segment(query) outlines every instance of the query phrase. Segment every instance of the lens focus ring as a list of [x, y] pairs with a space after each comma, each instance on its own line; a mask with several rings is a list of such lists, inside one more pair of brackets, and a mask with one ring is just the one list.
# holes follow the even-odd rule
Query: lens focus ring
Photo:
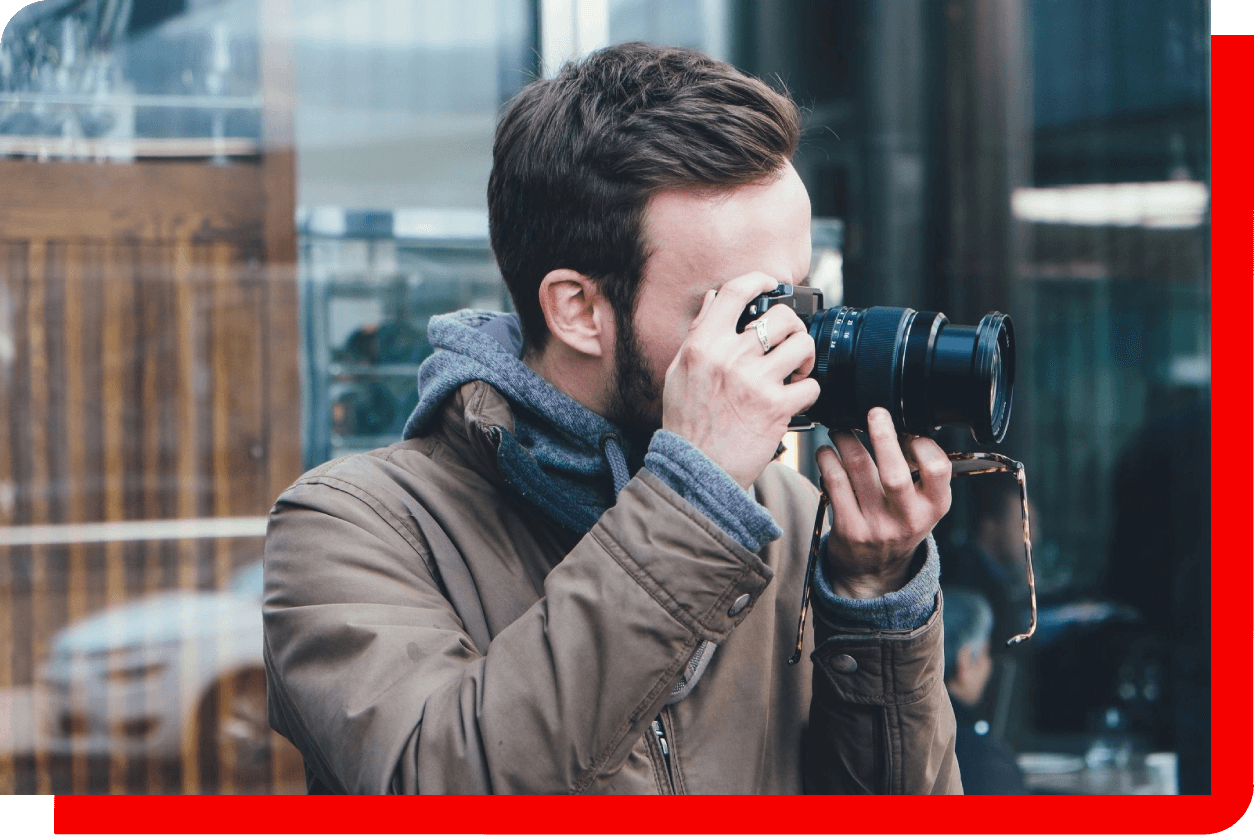
[[901, 417], [897, 394], [898, 378], [896, 372], [897, 336], [902, 320], [911, 312], [909, 308], [874, 307], [865, 309], [855, 348], [856, 364], [854, 374], [855, 393], [859, 411], [858, 416], [859, 423], [864, 422], [868, 411], [875, 406], [883, 406], [899, 421]]

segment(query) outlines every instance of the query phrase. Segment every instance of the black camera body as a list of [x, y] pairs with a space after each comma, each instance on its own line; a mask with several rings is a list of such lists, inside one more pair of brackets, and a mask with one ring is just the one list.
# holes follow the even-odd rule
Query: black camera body
[[967, 426], [981, 444], [1001, 442], [1007, 430], [1013, 398], [1014, 370], [1014, 334], [1010, 317], [997, 311], [986, 314], [977, 326], [953, 325], [942, 313], [890, 307], [824, 308], [822, 292], [814, 288], [781, 284], [772, 292], [761, 295], [747, 305], [737, 325], [742, 330], [772, 307], [783, 305], [792, 309], [806, 326], [816, 345], [815, 367], [809, 376], [820, 382], [821, 393], [814, 406], [791, 422], [793, 429], [804, 429], [820, 423], [832, 428], [865, 429], [867, 412], [874, 406], [886, 407], [900, 432], [923, 434], [945, 425]]
[[820, 290], [806, 286], [779, 284], [775, 291], [758, 296], [746, 307], [738, 323], [737, 330], [742, 331], [753, 320], [761, 316], [771, 307], [779, 306], [790, 307], [808, 327], [814, 317], [823, 311], [823, 295]]

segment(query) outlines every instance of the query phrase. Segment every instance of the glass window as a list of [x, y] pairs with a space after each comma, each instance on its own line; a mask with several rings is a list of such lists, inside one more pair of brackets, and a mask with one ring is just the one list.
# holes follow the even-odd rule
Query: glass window
[[399, 434], [431, 313], [467, 305], [502, 307], [501, 285], [486, 245], [485, 192], [496, 109], [535, 72], [534, 15], [529, 2], [304, 4], [290, 21], [258, 0], [52, 0], [21, 10], [0, 41], [0, 644], [9, 649], [0, 668], [0, 792], [302, 792], [305, 778], [298, 753], [267, 727], [261, 653], [260, 565], [267, 512], [275, 496], [310, 463]]
[[462, 309], [505, 310], [510, 302], [489, 248], [486, 213], [466, 210], [345, 211], [331, 206], [300, 212], [305, 389], [304, 393], [305, 457], [308, 468], [335, 456], [395, 444], [418, 400], [416, 382], [419, 365], [432, 351], [426, 331], [431, 315]]
[[[487, 242], [486, 187], [499, 108], [541, 71], [541, 57], [637, 39], [698, 48], [793, 91], [806, 129], [794, 163], [812, 196], [813, 281], [833, 304], [913, 306], [971, 325], [992, 309], [1013, 317], [1018, 348], [1014, 417], [1000, 452], [1026, 463], [1037, 557], [1038, 637], [1010, 652], [994, 645], [994, 672], [974, 710], [986, 731], [1018, 750], [1029, 789], [1042, 792], [1205, 792], [1209, 785], [1209, 99], [1208, 8], [1204, 0], [1031, 0], [882, 3], [608, 0], [579, 5], [557, 0], [309, 0], [290, 5], [251, 0], [46, 0], [19, 11], [0, 40], [0, 645], [7, 649], [0, 670], [0, 792], [302, 792], [300, 756], [266, 726], [260, 652], [260, 565], [267, 512], [278, 493], [314, 463], [396, 441], [412, 406], [430, 316], [462, 307], [506, 309], [509, 304]], [[1013, 482], [977, 477], [955, 481], [953, 510], [938, 528], [944, 584], [976, 587], [990, 598], [999, 639], [1023, 626], [1026, 590]], [[790, 460], [810, 477], [818, 432], [792, 437]], [[947, 450], [974, 450], [970, 433], [938, 432]]]
[[[973, 324], [990, 309], [1011, 314], [1017, 337], [1015, 404], [1009, 434], [996, 450], [1026, 463], [1042, 620], [1036, 639], [1009, 652], [994, 646], [995, 672], [975, 709], [988, 731], [1021, 752], [1029, 788], [1042, 792], [1146, 792], [1149, 762], [1179, 766], [1168, 791], [1206, 792], [1209, 781], [1209, 600], [1209, 48], [1207, 4], [1196, 0], [1025, 0], [1005, 3], [870, 4], [733, 4], [728, 57], [749, 72], [784, 83], [802, 103], [806, 133], [794, 162], [810, 192], [814, 212], [843, 220], [843, 297], [850, 306], [900, 305], [946, 312], [951, 321]], [[953, 510], [939, 527], [943, 586], [975, 586], [992, 599], [998, 643], [1021, 629], [1027, 616], [1021, 521], [1014, 482], [989, 476], [955, 480]], [[972, 450], [970, 434], [946, 430], [936, 436], [947, 450]]]
[[261, 85], [257, 0], [218, 2], [113, 3], [80, 1], [33, 4], [19, 11], [10, 23], [0, 51], [0, 153], [32, 157], [128, 161], [137, 158], [211, 158], [220, 164], [229, 157], [254, 156], [261, 151]]

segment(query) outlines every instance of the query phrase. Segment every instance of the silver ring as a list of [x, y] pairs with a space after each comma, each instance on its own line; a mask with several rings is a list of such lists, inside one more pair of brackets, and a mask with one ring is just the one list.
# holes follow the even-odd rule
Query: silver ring
[[753, 323], [759, 341], [762, 347], [764, 354], [768, 353], [771, 349], [767, 331], [767, 323], [762, 319], [756, 319]]

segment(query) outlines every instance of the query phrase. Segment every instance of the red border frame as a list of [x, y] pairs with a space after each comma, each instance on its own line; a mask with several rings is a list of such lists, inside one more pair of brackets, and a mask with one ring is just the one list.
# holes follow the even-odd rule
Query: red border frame
[[397, 833], [406, 832], [687, 833], [854, 832], [1009, 833], [1018, 830], [1055, 833], [1208, 833], [1225, 829], [1240, 819], [1251, 802], [1253, 771], [1250, 744], [1253, 730], [1250, 626], [1254, 621], [1254, 563], [1251, 559], [1250, 511], [1254, 504], [1249, 466], [1254, 459], [1251, 431], [1254, 328], [1254, 175], [1248, 140], [1254, 131], [1246, 80], [1254, 77], [1254, 37], [1212, 36], [1212, 307], [1213, 452], [1212, 535], [1215, 570], [1213, 583], [1213, 668], [1212, 795], [1188, 797], [1125, 797], [1035, 796], [1012, 798], [911, 797], [883, 798], [598, 798], [496, 797], [468, 800], [455, 798], [207, 797], [186, 796], [128, 797], [58, 796], [54, 802], [55, 833]]

